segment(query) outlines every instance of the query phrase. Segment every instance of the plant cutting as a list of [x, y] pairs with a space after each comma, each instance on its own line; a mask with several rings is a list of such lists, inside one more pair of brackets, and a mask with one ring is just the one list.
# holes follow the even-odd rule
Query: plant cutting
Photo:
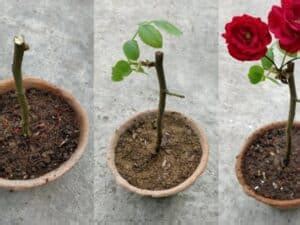
[[206, 138], [204, 132], [197, 126], [195, 122], [178, 112], [165, 110], [167, 96], [173, 96], [184, 99], [183, 95], [169, 91], [166, 81], [163, 64], [163, 51], [155, 51], [155, 60], [141, 59], [140, 48], [140, 42], [155, 49], [160, 49], [163, 45], [162, 31], [175, 36], [180, 36], [182, 33], [177, 27], [165, 20], [154, 20], [140, 23], [132, 38], [124, 43], [123, 49], [126, 59], [120, 60], [112, 67], [112, 80], [116, 82], [122, 81], [134, 72], [149, 75], [150, 68], [155, 68], [159, 87], [159, 102], [157, 110], [149, 110], [145, 112], [139, 113], [130, 119], [119, 128], [115, 133], [110, 143], [108, 155], [108, 163], [118, 183], [129, 190], [144, 196], [161, 197], [169, 196], [177, 193], [189, 187], [204, 170], [206, 166], [208, 158], [208, 147]]
[[[259, 129], [248, 138], [240, 154], [237, 158], [236, 171], [238, 179], [247, 194], [269, 205], [281, 208], [290, 208], [300, 206], [300, 172], [299, 168], [300, 150], [298, 147], [300, 143], [300, 122], [294, 122], [297, 102], [300, 102], [297, 96], [296, 86], [294, 74], [295, 68], [295, 61], [299, 59], [298, 54], [300, 50], [300, 0], [281, 0], [281, 6], [273, 6], [270, 11], [268, 17], [268, 24], [259, 19], [250, 15], [245, 15], [233, 17], [232, 21], [227, 24], [223, 36], [225, 38], [230, 55], [234, 58], [240, 61], [253, 61], [260, 60], [260, 62], [254, 65], [249, 69], [248, 76], [250, 83], [256, 85], [268, 81], [275, 83], [275, 85], [284, 85], [288, 87], [290, 95], [289, 98], [289, 111], [287, 121], [275, 122]], [[275, 41], [272, 44], [272, 39], [271, 32], [274, 36]]]
[[79, 160], [85, 149], [88, 137], [88, 123], [87, 114], [76, 99], [69, 93], [47, 82], [37, 78], [31, 77], [23, 77], [22, 68], [24, 53], [30, 49], [23, 36], [16, 36], [14, 39], [14, 53], [12, 67], [13, 79], [9, 79], [0, 81], [0, 187], [12, 190], [22, 190], [42, 185], [56, 179], [61, 176], [66, 172]]

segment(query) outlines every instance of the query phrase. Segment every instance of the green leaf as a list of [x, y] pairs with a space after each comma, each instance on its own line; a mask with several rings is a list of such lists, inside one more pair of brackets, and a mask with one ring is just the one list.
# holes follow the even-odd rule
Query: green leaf
[[175, 25], [172, 24], [167, 21], [163, 20], [155, 20], [153, 21], [152, 21], [157, 27], [163, 30], [172, 35], [178, 36], [182, 35], [182, 31], [178, 29]]
[[248, 74], [249, 79], [252, 84], [256, 84], [263, 80], [264, 78], [264, 70], [261, 66], [257, 65], [255, 65], [251, 67]]
[[146, 24], [142, 24], [144, 25], [140, 25], [138, 31], [139, 36], [144, 43], [154, 48], [161, 48], [163, 43], [162, 36], [160, 32], [152, 25]]
[[121, 81], [132, 72], [132, 70], [128, 62], [124, 60], [121, 60], [116, 63], [116, 64], [112, 69], [112, 80], [115, 81]]
[[127, 41], [123, 46], [123, 49], [124, 53], [128, 59], [132, 60], [136, 60], [138, 59], [140, 54], [139, 49], [139, 47], [137, 41], [133, 40], [131, 40]]
[[262, 67], [266, 70], [269, 70], [273, 65], [273, 64], [268, 58], [272, 59], [274, 62], [274, 55], [273, 48], [269, 48], [266, 54], [266, 56], [269, 58], [263, 57], [261, 60]]

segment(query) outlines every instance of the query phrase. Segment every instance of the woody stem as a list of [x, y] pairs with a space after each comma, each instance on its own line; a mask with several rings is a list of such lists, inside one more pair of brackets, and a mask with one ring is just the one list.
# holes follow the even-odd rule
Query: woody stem
[[14, 54], [12, 68], [13, 75], [15, 82], [17, 98], [20, 105], [21, 110], [22, 126], [22, 132], [24, 136], [30, 136], [29, 121], [29, 108], [23, 85], [22, 70], [22, 64], [24, 52], [29, 49], [29, 47], [25, 42], [23, 36], [16, 36], [14, 39]]

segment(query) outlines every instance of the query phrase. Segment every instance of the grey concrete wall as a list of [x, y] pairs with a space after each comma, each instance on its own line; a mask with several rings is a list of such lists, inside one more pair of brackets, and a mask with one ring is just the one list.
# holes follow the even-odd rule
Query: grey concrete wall
[[[234, 173], [235, 157], [239, 152], [242, 145], [246, 138], [257, 128], [273, 121], [286, 120], [288, 113], [288, 87], [283, 85], [279, 87], [271, 82], [267, 82], [255, 86], [250, 84], [247, 77], [248, 68], [253, 63], [241, 63], [231, 58], [227, 52], [224, 40], [219, 36], [219, 97], [218, 130], [220, 135], [219, 144], [219, 223], [223, 224], [240, 225], [296, 225], [300, 223], [300, 210], [284, 211], [277, 210], [264, 205], [245, 195], [237, 181]], [[266, 22], [267, 14], [273, 4], [279, 4], [280, 0], [265, 0], [267, 1], [255, 0], [248, 1], [240, 0], [229, 0], [223, 1], [219, 0], [219, 27], [220, 35], [224, 30], [224, 25], [231, 20], [231, 16], [247, 13], [263, 18]], [[299, 63], [297, 63], [296, 78], [296, 82], [298, 85], [300, 81], [297, 76], [300, 72]], [[299, 116], [300, 109], [296, 112]]]
[[[217, 213], [218, 209], [217, 196], [217, 135], [215, 118], [217, 103], [217, 2], [200, 0], [185, 1], [169, 0], [162, 1], [154, 0], [146, 0], [142, 1], [134, 0], [129, 1], [115, 0], [95, 0], [95, 81], [95, 187], [95, 216], [96, 224], [107, 224], [154, 225], [158, 224], [171, 225], [217, 224]], [[143, 198], [125, 191], [116, 184], [112, 175], [106, 165], [105, 159], [109, 140], [115, 129], [129, 117], [137, 112], [158, 107], [158, 86], [154, 71], [150, 69], [150, 76], [133, 74], [121, 83], [111, 83], [111, 68], [115, 61], [123, 57], [122, 46], [125, 41], [132, 37], [137, 28], [137, 23], [148, 19], [166, 19], [176, 24], [182, 29], [184, 34], [181, 38], [175, 38], [165, 35], [165, 43], [163, 51], [165, 52], [165, 69], [169, 88], [186, 95], [186, 99], [168, 98], [167, 107], [182, 112], [196, 120], [205, 130], [210, 142], [210, 158], [207, 170], [191, 188], [175, 197], [157, 200], [148, 198]], [[142, 57], [153, 59], [154, 51], [142, 46]]]
[[[10, 0], [0, 0], [0, 79], [11, 77], [11, 68], [13, 48], [13, 37], [17, 34], [24, 34], [32, 50], [26, 52], [24, 62], [24, 73], [40, 77], [67, 89], [72, 92], [88, 111], [92, 120], [92, 112], [93, 94], [92, 90], [93, 74], [93, 6], [92, 1], [70, 0], [55, 1], [47, 0], [40, 1], [28, 0], [24, 1]], [[75, 225], [92, 224], [93, 214], [93, 133], [91, 133], [90, 144], [86, 153], [75, 168], [60, 179], [46, 186], [29, 191], [12, 193], [0, 189], [0, 225]]]

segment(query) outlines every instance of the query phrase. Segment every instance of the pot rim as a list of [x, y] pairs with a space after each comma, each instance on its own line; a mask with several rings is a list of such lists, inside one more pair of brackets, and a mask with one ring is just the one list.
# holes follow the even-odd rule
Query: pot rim
[[[12, 180], [0, 178], [0, 188], [8, 189], [14, 191], [23, 190], [40, 186], [48, 183], [55, 180], [63, 175], [71, 169], [79, 160], [83, 154], [86, 148], [88, 142], [89, 130], [89, 124], [87, 112], [85, 110], [80, 104], [78, 100], [69, 92], [50, 83], [42, 79], [36, 77], [30, 76], [24, 76], [23, 79], [25, 89], [32, 88], [36, 88], [42, 90], [46, 90], [56, 95], [61, 97], [72, 107], [76, 114], [79, 120], [80, 126], [80, 134], [78, 146], [69, 159], [63, 163], [57, 168], [39, 177], [31, 179], [25, 180]], [[11, 90], [15, 90], [15, 85], [13, 79], [5, 79], [0, 81], [0, 94], [4, 93]]]
[[[269, 198], [263, 196], [256, 193], [246, 182], [242, 172], [242, 167], [244, 156], [250, 146], [253, 142], [256, 139], [267, 131], [273, 129], [279, 128], [284, 126], [288, 122], [286, 121], [277, 121], [263, 126], [255, 130], [246, 140], [239, 155], [236, 157], [236, 161], [235, 170], [237, 178], [245, 193], [249, 196], [254, 198], [259, 201], [271, 206], [278, 208], [284, 209], [291, 208], [295, 208], [300, 206], [300, 198], [291, 200], [281, 200]], [[294, 125], [295, 126], [300, 127], [300, 122], [295, 120]]]
[[147, 196], [156, 198], [167, 197], [178, 193], [186, 189], [192, 185], [196, 180], [204, 171], [208, 163], [209, 149], [207, 138], [203, 130], [194, 121], [183, 114], [179, 112], [171, 110], [166, 110], [165, 113], [176, 113], [185, 118], [186, 118], [186, 121], [197, 134], [198, 138], [199, 137], [202, 150], [202, 156], [199, 164], [193, 174], [183, 182], [176, 186], [168, 189], [160, 190], [154, 190], [142, 189], [132, 185], [125, 179], [119, 173], [115, 164], [115, 148], [121, 135], [125, 131], [133, 124], [135, 120], [147, 114], [157, 112], [157, 108], [153, 110], [148, 110], [141, 112], [137, 113], [131, 117], [116, 130], [112, 136], [108, 148], [107, 159], [108, 165], [112, 172], [118, 184], [128, 190], [128, 191], [136, 193], [143, 196]]

